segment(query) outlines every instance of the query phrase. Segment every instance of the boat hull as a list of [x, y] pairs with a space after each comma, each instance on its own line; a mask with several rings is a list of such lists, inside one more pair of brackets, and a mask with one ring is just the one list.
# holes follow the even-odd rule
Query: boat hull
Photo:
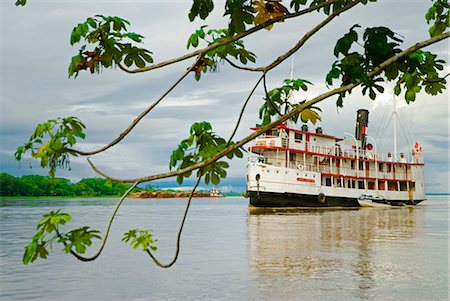
[[[256, 191], [248, 191], [247, 194], [250, 199], [250, 205], [257, 207], [361, 207], [361, 204], [359, 203], [357, 198], [334, 196], [329, 196], [321, 194], [317, 195], [298, 194], [290, 193], [283, 193]], [[413, 202], [405, 200], [403, 202], [407, 205], [415, 205], [424, 200], [416, 200]]]

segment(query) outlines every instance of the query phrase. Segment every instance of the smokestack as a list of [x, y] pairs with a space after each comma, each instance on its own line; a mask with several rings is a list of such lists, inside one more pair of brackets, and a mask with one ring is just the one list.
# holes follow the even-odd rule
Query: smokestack
[[361, 109], [357, 111], [357, 118], [356, 123], [355, 136], [358, 141], [360, 141], [360, 146], [362, 150], [366, 150], [366, 143], [367, 137], [366, 139], [367, 134], [368, 120], [369, 111], [365, 109]]

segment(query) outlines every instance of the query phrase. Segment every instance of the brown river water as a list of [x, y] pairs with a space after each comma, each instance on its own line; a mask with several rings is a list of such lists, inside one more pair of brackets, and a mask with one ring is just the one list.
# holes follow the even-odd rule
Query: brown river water
[[[243, 198], [194, 199], [182, 239], [179, 261], [171, 269], [163, 270], [155, 266], [144, 252], [133, 249], [121, 241], [123, 233], [132, 228], [151, 228], [158, 241], [156, 255], [166, 262], [171, 259], [175, 250], [175, 238], [185, 203], [184, 199], [127, 200], [119, 212], [104, 252], [95, 262], [81, 263], [55, 246], [49, 258], [26, 266], [21, 263], [23, 248], [29, 241], [42, 214], [60, 208], [74, 217], [73, 228], [85, 224], [102, 231], [117, 199], [0, 199], [0, 300], [409, 300], [449, 300], [449, 196], [429, 196], [427, 201], [415, 207], [401, 208], [371, 208], [336, 210], [305, 210], [286, 213], [249, 214], [247, 207], [248, 200]], [[96, 253], [98, 243], [91, 247], [87, 254]]]

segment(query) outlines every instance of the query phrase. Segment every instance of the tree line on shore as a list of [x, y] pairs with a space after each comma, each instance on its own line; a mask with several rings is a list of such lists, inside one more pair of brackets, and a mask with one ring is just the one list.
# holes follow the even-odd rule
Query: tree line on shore
[[[120, 196], [131, 186], [127, 184], [114, 182], [101, 178], [85, 178], [76, 183], [69, 182], [70, 180], [63, 178], [53, 178], [49, 176], [31, 175], [26, 175], [19, 177], [15, 177], [6, 173], [0, 173], [0, 196], [83, 196], [87, 197], [104, 196]], [[136, 189], [137, 192], [142, 189]]]

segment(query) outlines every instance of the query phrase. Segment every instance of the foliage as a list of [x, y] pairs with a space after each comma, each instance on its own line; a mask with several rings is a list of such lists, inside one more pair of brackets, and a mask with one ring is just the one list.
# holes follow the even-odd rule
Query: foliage
[[[201, 76], [201, 72], [214, 71], [218, 71], [218, 64], [231, 57], [238, 60], [243, 64], [247, 64], [248, 61], [255, 62], [256, 60], [256, 55], [252, 52], [245, 49], [244, 42], [240, 40], [229, 43], [207, 52], [204, 58], [198, 62], [194, 69], [196, 79], [200, 80]], [[197, 30], [189, 37], [186, 48], [199, 46], [200, 41], [204, 41], [209, 46], [222, 42], [228, 37], [229, 33], [227, 29], [211, 29], [206, 32], [204, 31], [208, 26], [204, 25]]]
[[86, 250], [86, 248], [92, 244], [92, 239], [94, 238], [101, 239], [101, 236], [99, 235], [100, 231], [96, 230], [89, 230], [89, 227], [85, 226], [80, 228], [72, 230], [68, 232], [61, 235], [59, 240], [65, 244], [64, 249], [65, 252], [68, 253], [75, 249], [77, 253], [83, 254]]
[[129, 242], [133, 249], [138, 249], [139, 247], [144, 251], [150, 249], [156, 252], [157, 248], [154, 244], [158, 241], [153, 238], [153, 234], [150, 234], [151, 230], [133, 229], [134, 230], [130, 230], [124, 234], [122, 241], [127, 242], [125, 243]]
[[44, 215], [38, 224], [37, 231], [33, 237], [31, 242], [25, 247], [23, 258], [23, 263], [26, 264], [33, 262], [39, 258], [46, 259], [49, 254], [49, 249], [52, 250], [52, 245], [55, 243], [61, 243], [64, 247], [63, 249], [66, 253], [75, 251], [79, 253], [83, 253], [86, 251], [86, 247], [91, 245], [94, 238], [101, 239], [100, 232], [96, 230], [90, 230], [87, 226], [69, 231], [65, 233], [61, 233], [60, 227], [64, 225], [72, 219], [69, 214], [61, 212], [61, 208]]
[[[116, 16], [113, 17], [109, 16], [98, 15], [93, 17], [87, 18], [85, 22], [79, 24], [73, 29], [70, 39], [70, 44], [72, 45], [83, 42], [78, 54], [73, 56], [69, 68], [69, 77], [73, 76], [77, 78], [79, 71], [88, 69], [91, 73], [100, 72], [101, 67], [108, 68], [123, 63], [128, 67], [134, 65], [139, 68], [145, 67], [147, 63], [152, 63], [153, 59], [149, 50], [135, 46], [130, 42], [141, 43], [144, 36], [133, 32], [128, 32], [126, 27], [130, 22]], [[87, 50], [88, 45], [92, 46], [91, 50]]]
[[[305, 101], [301, 101], [298, 103], [292, 103], [294, 91], [300, 91], [300, 89], [306, 92], [307, 90], [307, 84], [312, 85], [312, 83], [303, 79], [285, 79], [282, 86], [278, 88], [275, 88], [267, 92], [264, 103], [259, 110], [259, 117], [262, 121], [262, 125], [266, 125], [272, 122], [273, 117], [282, 115], [289, 112], [299, 104], [305, 103]], [[320, 118], [319, 114], [314, 111], [322, 111], [317, 107], [312, 106], [301, 111], [300, 117], [303, 122], [311, 121], [314, 125]], [[298, 120], [299, 114], [297, 114], [291, 118], [295, 122]]]
[[[190, 129], [190, 136], [182, 141], [172, 153], [170, 160], [169, 167], [172, 168], [182, 169], [186, 167], [203, 161], [215, 155], [229, 145], [225, 140], [213, 132], [209, 122], [203, 121], [204, 122], [194, 123]], [[230, 165], [224, 161], [216, 161], [198, 172], [198, 176], [205, 175], [204, 180], [206, 184], [212, 183], [217, 186], [220, 182], [220, 178], [225, 178], [227, 174], [226, 170]], [[231, 159], [235, 156], [241, 158], [244, 156], [240, 148], [235, 150], [227, 155], [227, 158]], [[177, 183], [182, 184], [184, 177], [188, 178], [191, 174], [190, 172], [177, 176]]]
[[130, 185], [128, 184], [113, 182], [109, 180], [101, 178], [85, 178], [76, 183], [72, 184], [68, 179], [36, 175], [26, 175], [19, 178], [14, 177], [5, 173], [0, 173], [0, 196], [82, 196], [86, 197], [107, 196], [117, 196], [122, 195], [125, 191], [129, 189]]
[[[33, 158], [39, 159], [42, 167], [49, 167], [49, 172], [51, 176], [54, 176], [56, 167], [66, 167], [70, 168], [70, 164], [69, 155], [78, 156], [74, 151], [70, 149], [76, 142], [77, 138], [85, 139], [85, 135], [83, 132], [85, 125], [76, 117], [69, 117], [65, 118], [60, 118], [49, 120], [38, 125], [26, 144], [23, 146], [18, 147], [15, 156], [16, 160], [21, 161], [23, 154], [30, 150]], [[48, 141], [44, 141], [43, 138], [48, 139]]]
[[429, 23], [434, 20], [433, 25], [429, 29], [430, 36], [434, 37], [439, 35], [443, 33], [450, 26], [449, 15], [449, 11], [450, 5], [447, 0], [436, 0], [432, 6], [427, 12], [425, 16], [427, 23]]
[[[402, 85], [406, 91], [405, 98], [407, 103], [415, 100], [416, 95], [424, 86], [426, 93], [434, 95], [441, 93], [445, 88], [445, 79], [440, 77], [437, 70], [443, 70], [443, 60], [436, 60], [436, 55], [419, 50], [406, 57], [390, 65], [378, 76], [374, 78], [369, 78], [367, 74], [373, 71], [379, 64], [388, 59], [401, 52], [400, 45], [402, 41], [396, 33], [385, 27], [378, 27], [368, 28], [364, 31], [363, 38], [363, 43], [358, 43], [359, 36], [355, 29], [361, 27], [357, 24], [350, 28], [348, 33], [338, 40], [334, 49], [334, 55], [338, 58], [343, 56], [343, 58], [334, 62], [330, 71], [326, 77], [326, 83], [332, 86], [334, 79], [341, 79], [341, 86], [362, 82], [362, 94], [365, 95], [369, 91], [368, 95], [372, 100], [376, 99], [377, 93], [384, 93], [384, 87], [380, 84], [390, 81], [396, 81], [396, 85], [394, 91], [396, 95], [400, 94]], [[342, 107], [345, 91], [339, 95], [337, 102], [337, 107]], [[351, 51], [355, 45], [362, 47], [363, 52]]]
[[193, 2], [192, 6], [188, 15], [190, 21], [192, 22], [197, 16], [201, 18], [203, 20], [205, 20], [212, 11], [214, 8], [214, 4], [212, 0], [193, 0]]
[[230, 15], [228, 26], [230, 36], [231, 35], [245, 31], [247, 24], [251, 24], [254, 19], [252, 1], [246, 0], [227, 0], [225, 3], [225, 11], [224, 16]]
[[[270, 20], [272, 20], [283, 16], [289, 14], [289, 12], [286, 7], [279, 3], [281, 0], [270, 1], [258, 0], [254, 0], [256, 15], [253, 22], [256, 25], [261, 25]], [[267, 26], [264, 29], [269, 30], [273, 28], [273, 24], [271, 24]]]

